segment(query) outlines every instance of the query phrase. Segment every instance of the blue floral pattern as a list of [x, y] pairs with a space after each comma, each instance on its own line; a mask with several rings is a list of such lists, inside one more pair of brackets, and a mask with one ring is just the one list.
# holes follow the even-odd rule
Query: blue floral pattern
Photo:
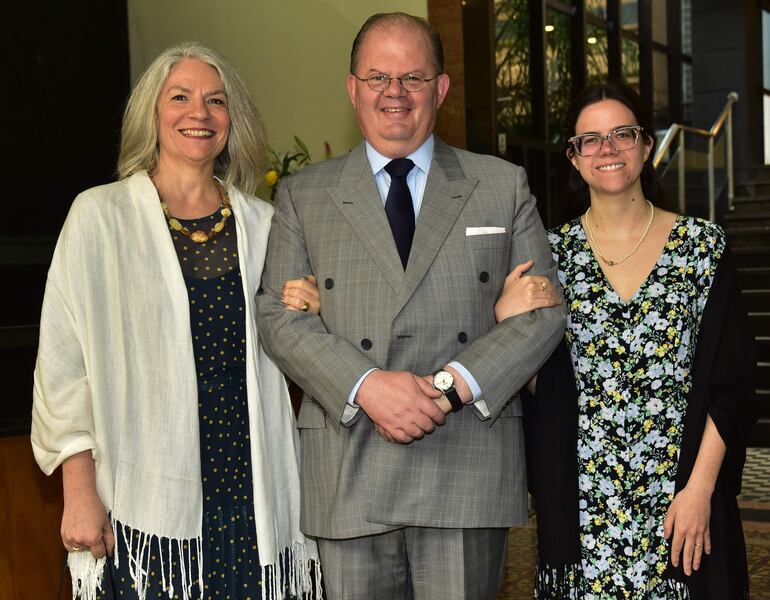
[[724, 249], [724, 234], [718, 226], [700, 219], [678, 216], [665, 247], [651, 273], [628, 302], [622, 300], [608, 282], [590, 248], [580, 221], [576, 219], [548, 233], [568, 309], [567, 337], [577, 381], [579, 410], [578, 439], [581, 563], [569, 573], [570, 596], [590, 600], [616, 599], [679, 600], [690, 598], [686, 586], [665, 577], [669, 546], [663, 535], [663, 520], [673, 497], [684, 417], [691, 384], [691, 369], [698, 328], [718, 261]]

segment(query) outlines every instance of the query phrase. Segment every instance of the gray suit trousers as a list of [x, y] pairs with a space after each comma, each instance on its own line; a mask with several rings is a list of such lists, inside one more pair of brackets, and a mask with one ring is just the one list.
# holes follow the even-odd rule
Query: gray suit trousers
[[478, 529], [450, 529], [415, 527], [409, 527], [382, 534], [344, 540], [319, 539], [325, 589], [329, 600], [494, 600], [503, 578], [505, 561], [505, 552], [508, 530], [504, 528]]

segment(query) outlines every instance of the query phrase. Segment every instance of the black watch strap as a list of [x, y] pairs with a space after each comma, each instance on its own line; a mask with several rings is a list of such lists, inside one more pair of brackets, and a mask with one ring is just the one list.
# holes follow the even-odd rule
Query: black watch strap
[[449, 401], [452, 407], [452, 412], [457, 412], [461, 410], [464, 406], [460, 397], [456, 390], [454, 388], [450, 388], [450, 389], [444, 392], [444, 394]]

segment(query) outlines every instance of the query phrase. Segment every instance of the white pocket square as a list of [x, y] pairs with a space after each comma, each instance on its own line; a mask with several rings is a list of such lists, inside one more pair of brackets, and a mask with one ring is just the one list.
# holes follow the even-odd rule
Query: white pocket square
[[495, 234], [501, 234], [506, 233], [506, 227], [497, 227], [491, 226], [489, 227], [466, 227], [466, 236], [473, 236]]

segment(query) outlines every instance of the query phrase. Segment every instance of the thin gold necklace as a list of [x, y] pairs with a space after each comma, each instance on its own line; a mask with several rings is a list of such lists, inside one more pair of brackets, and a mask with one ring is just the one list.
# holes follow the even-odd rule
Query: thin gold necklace
[[584, 221], [591, 245], [600, 259], [606, 263], [610, 267], [618, 265], [622, 263], [635, 254], [638, 249], [648, 234], [654, 218], [655, 211], [654, 206], [647, 198], [646, 200], [650, 207], [650, 218], [642, 235], [633, 248], [619, 260], [615, 261], [605, 258], [598, 247], [593, 235], [589, 220], [589, 214], [591, 210], [590, 205], [584, 216]]
[[213, 179], [222, 203], [220, 213], [222, 217], [207, 233], [201, 230], [191, 231], [180, 223], [178, 219], [172, 216], [167, 205], [159, 195], [162, 208], [165, 216], [171, 229], [179, 232], [189, 238], [194, 242], [199, 243], [207, 242], [223, 230], [227, 220], [232, 213], [230, 201], [224, 186], [217, 180]]

